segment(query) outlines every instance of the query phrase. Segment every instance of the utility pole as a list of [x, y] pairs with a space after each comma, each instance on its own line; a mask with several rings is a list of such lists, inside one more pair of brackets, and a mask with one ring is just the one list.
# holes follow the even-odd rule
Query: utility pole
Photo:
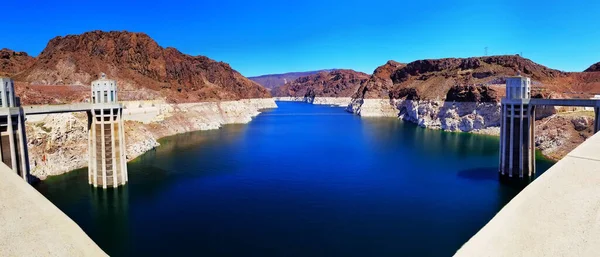
[[488, 47], [486, 47], [488, 46], [484, 47], [484, 55], [487, 56], [488, 56]]

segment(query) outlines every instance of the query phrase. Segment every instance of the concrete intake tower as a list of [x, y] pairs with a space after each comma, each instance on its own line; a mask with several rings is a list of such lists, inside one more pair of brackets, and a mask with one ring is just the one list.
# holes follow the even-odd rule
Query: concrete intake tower
[[105, 74], [101, 74], [100, 78], [92, 82], [91, 89], [91, 108], [88, 112], [89, 150], [88, 182], [95, 187], [115, 187], [126, 184], [128, 179], [126, 158], [125, 153], [125, 145], [124, 130], [122, 112], [122, 106], [117, 104], [117, 84], [115, 80], [110, 80], [106, 78]]

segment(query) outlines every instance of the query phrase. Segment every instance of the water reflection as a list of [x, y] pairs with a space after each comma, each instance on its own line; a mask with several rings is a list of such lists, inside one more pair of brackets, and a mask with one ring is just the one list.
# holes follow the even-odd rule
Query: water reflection
[[489, 147], [498, 144], [498, 138], [493, 136], [489, 136], [466, 133], [452, 132], [422, 128], [412, 123], [392, 118], [362, 118], [363, 126], [363, 135], [372, 140], [374, 150], [389, 147], [397, 147], [400, 141], [403, 147], [408, 146], [418, 154], [430, 156], [439, 156], [452, 154], [460, 158], [465, 159], [473, 156], [474, 151], [486, 156], [498, 155], [498, 151], [497, 147]]
[[492, 180], [496, 181], [499, 179], [498, 174], [498, 168], [496, 167], [485, 167], [483, 168], [474, 168], [462, 170], [457, 173], [457, 176], [461, 178], [472, 180]]
[[[200, 145], [208, 145], [208, 146], [219, 143], [227, 144], [238, 140], [243, 136], [248, 126], [244, 124], [230, 124], [228, 125], [224, 125], [222, 128], [213, 130], [199, 131], [191, 132], [163, 138], [159, 140], [161, 147], [151, 151], [149, 157], [153, 158], [157, 157], [161, 157], [161, 154], [171, 154], [175, 152], [187, 151]], [[155, 155], [151, 155], [153, 151]]]
[[110, 235], [109, 237], [98, 237], [97, 243], [108, 252], [112, 252], [112, 249], [119, 249], [125, 253], [130, 254], [130, 228], [129, 219], [130, 215], [129, 210], [129, 186], [123, 186], [116, 189], [112, 189], [108, 190], [100, 188], [89, 187], [89, 204], [91, 209], [93, 229], [95, 234]]

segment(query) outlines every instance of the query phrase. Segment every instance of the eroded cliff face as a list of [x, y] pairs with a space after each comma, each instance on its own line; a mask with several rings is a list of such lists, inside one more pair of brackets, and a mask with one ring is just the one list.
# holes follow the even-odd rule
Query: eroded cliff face
[[[255, 116], [259, 114], [261, 109], [276, 108], [275, 102], [270, 97], [261, 99], [247, 99], [232, 101], [174, 104], [165, 103], [155, 105], [151, 111], [159, 110], [145, 122], [126, 120], [124, 124], [125, 128], [126, 154], [128, 160], [132, 160], [147, 151], [159, 145], [157, 140], [162, 137], [193, 131], [202, 130], [217, 129], [226, 124], [247, 123]], [[54, 114], [37, 117], [31, 116], [26, 123], [31, 170], [31, 174], [43, 180], [48, 176], [62, 174], [75, 169], [88, 166], [88, 141], [87, 116], [83, 113], [74, 113], [72, 114]], [[127, 114], [124, 119], [128, 119]]]
[[[498, 135], [500, 122], [500, 100], [504, 95], [504, 86], [506, 77], [520, 74], [531, 78], [533, 86], [532, 93], [533, 97], [546, 98], [555, 98], [570, 97], [568, 92], [577, 92], [577, 97], [589, 97], [600, 89], [600, 73], [596, 64], [592, 66], [584, 72], [564, 72], [548, 68], [517, 55], [507, 56], [481, 57], [419, 60], [406, 64], [390, 61], [376, 69], [370, 79], [357, 90], [347, 110], [362, 116], [375, 117], [397, 117], [427, 128]], [[588, 137], [591, 125], [578, 119], [575, 123], [569, 121], [589, 115], [579, 109], [563, 108], [547, 108], [539, 107], [536, 111], [536, 124], [555, 124], [551, 126], [543, 126], [536, 131], [537, 146], [547, 156], [553, 159], [559, 159]], [[565, 118], [565, 112], [578, 111], [571, 116]]]
[[[487, 102], [458, 102], [423, 100], [353, 99], [352, 103], [347, 110], [361, 116], [370, 117], [397, 117], [406, 121], [414, 123], [424, 128], [439, 129], [447, 131], [476, 133], [494, 135], [498, 136], [500, 132], [501, 108], [499, 103]], [[536, 147], [546, 156], [554, 160], [559, 160], [593, 134], [593, 111], [584, 111], [578, 110], [574, 111], [558, 112], [553, 108], [540, 108], [536, 109]]]

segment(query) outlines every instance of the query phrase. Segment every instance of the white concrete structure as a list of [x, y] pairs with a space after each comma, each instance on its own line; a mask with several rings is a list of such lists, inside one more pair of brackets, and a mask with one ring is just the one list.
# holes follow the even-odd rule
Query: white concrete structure
[[0, 78], [0, 107], [4, 108], [9, 107], [17, 107], [17, 103], [16, 98], [14, 92], [14, 83], [12, 79], [8, 78]]
[[105, 74], [101, 74], [99, 80], [93, 81], [91, 86], [92, 100], [91, 109], [88, 113], [89, 139], [89, 151], [88, 182], [95, 187], [117, 187], [124, 184], [128, 181], [125, 145], [122, 107], [117, 102], [117, 85], [116, 81], [107, 79]]
[[500, 142], [499, 173], [505, 177], [531, 178], [535, 173], [535, 144], [534, 140], [535, 126], [535, 110], [536, 106], [567, 106], [592, 107], [595, 112], [594, 132], [600, 131], [600, 99], [531, 99], [530, 86], [531, 83], [529, 78], [518, 76], [506, 78], [506, 97], [502, 99], [501, 106], [502, 115], [501, 124]]
[[506, 78], [506, 96], [502, 101], [501, 109], [502, 113], [499, 166], [500, 172], [503, 176], [524, 178], [533, 176], [535, 169], [535, 144], [534, 140], [535, 114], [535, 109], [525, 102], [530, 99], [531, 93], [531, 82], [529, 78], [518, 76]]
[[92, 82], [91, 91], [91, 103], [85, 103], [61, 105], [27, 106], [23, 109], [14, 94], [14, 85], [11, 79], [0, 78], [0, 139], [0, 159], [28, 182], [29, 178], [29, 164], [24, 121], [25, 114], [30, 115], [41, 115], [54, 113], [77, 112], [85, 111], [88, 115], [89, 149], [88, 182], [95, 187], [116, 187], [126, 184], [128, 179], [127, 172], [122, 106], [117, 101], [117, 81], [107, 79], [105, 74], [101, 74], [99, 79]]
[[531, 82], [530, 78], [519, 76], [514, 77], [510, 77], [506, 78], [506, 99], [529, 99], [531, 96]]
[[14, 84], [12, 79], [8, 78], [0, 78], [0, 135], [0, 159], [17, 174], [26, 181], [29, 181], [29, 163], [27, 145], [27, 141], [24, 122], [25, 121], [23, 109], [19, 106], [19, 102], [14, 93]]
[[[596, 100], [600, 100], [600, 95], [594, 95], [594, 97], [590, 98]], [[595, 109], [592, 107], [585, 107], [585, 110], [588, 111], [592, 111]]]
[[84, 232], [80, 227], [36, 190], [15, 174], [7, 165], [0, 162], [0, 256], [107, 256]]
[[105, 74], [101, 72], [99, 80], [92, 81], [91, 92], [91, 103], [115, 103], [118, 101], [117, 96], [117, 84], [115, 80], [107, 79]]
[[523, 190], [496, 214], [494, 218], [458, 250], [454, 256], [600, 256], [600, 133], [597, 133], [571, 152]]

